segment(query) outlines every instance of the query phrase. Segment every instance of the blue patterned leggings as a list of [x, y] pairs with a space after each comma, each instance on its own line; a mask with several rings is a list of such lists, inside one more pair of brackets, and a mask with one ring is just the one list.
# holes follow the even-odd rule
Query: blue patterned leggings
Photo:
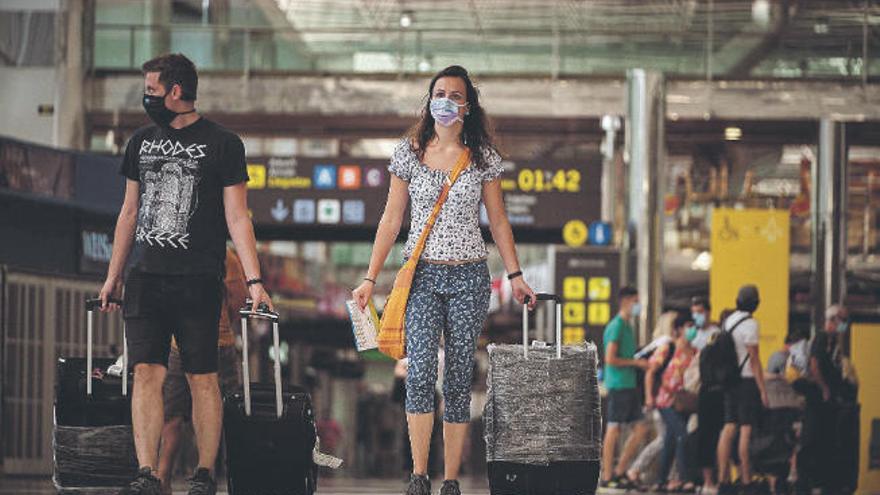
[[487, 317], [491, 289], [487, 263], [484, 261], [460, 265], [433, 264], [421, 262], [417, 267], [407, 305], [405, 322], [407, 355], [409, 362], [406, 384], [406, 412], [412, 414], [432, 413], [434, 409], [434, 391], [438, 376], [438, 350], [441, 332], [444, 338], [445, 350], [443, 392], [445, 405], [444, 421], [450, 423], [465, 423], [470, 421], [471, 382], [473, 377], [474, 355], [479, 335]]

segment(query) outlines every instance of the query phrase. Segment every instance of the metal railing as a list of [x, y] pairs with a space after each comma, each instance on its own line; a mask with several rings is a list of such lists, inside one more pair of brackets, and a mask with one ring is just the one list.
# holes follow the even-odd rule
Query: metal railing
[[[712, 47], [735, 34], [731, 32], [683, 33], [674, 42], [665, 30], [627, 33], [617, 30], [590, 30], [526, 28], [480, 30], [427, 28], [411, 29], [395, 28], [379, 31], [363, 28], [298, 29], [283, 27], [262, 27], [183, 24], [145, 25], [141, 24], [96, 23], [94, 27], [90, 64], [94, 70], [138, 70], [142, 62], [160, 53], [183, 52], [192, 58], [200, 70], [249, 73], [253, 71], [292, 73], [365, 73], [388, 74], [428, 73], [454, 63], [480, 68], [480, 73], [514, 75], [563, 76], [621, 76], [627, 67], [640, 67], [662, 71], [669, 76], [689, 78], [722, 78], [712, 59], [717, 57]], [[864, 75], [858, 72], [843, 76], [834, 65], [813, 64], [807, 72], [774, 74], [772, 69], [760, 69], [753, 76], [764, 78], [824, 78], [859, 81]], [[861, 53], [842, 52], [831, 58], [851, 60], [853, 67], [862, 67]], [[785, 54], [773, 52], [767, 54], [767, 60], [776, 60]]]

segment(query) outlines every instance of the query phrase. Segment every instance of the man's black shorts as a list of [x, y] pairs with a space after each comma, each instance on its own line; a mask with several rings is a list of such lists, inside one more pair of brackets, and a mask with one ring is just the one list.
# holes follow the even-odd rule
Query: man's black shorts
[[607, 415], [607, 422], [610, 424], [626, 424], [636, 422], [643, 419], [642, 406], [639, 393], [637, 389], [634, 388], [630, 389], [613, 389], [608, 391], [607, 400], [608, 400]]
[[224, 287], [222, 280], [215, 275], [157, 275], [132, 272], [125, 285], [123, 308], [129, 351], [129, 360], [132, 366], [141, 363], [159, 364], [167, 367], [172, 334], [176, 339], [181, 353], [181, 359], [184, 371], [193, 374], [211, 373], [218, 371], [218, 327]]
[[754, 378], [743, 378], [735, 387], [725, 392], [724, 401], [724, 407], [725, 423], [734, 423], [738, 425], [754, 425], [763, 407], [759, 389]]

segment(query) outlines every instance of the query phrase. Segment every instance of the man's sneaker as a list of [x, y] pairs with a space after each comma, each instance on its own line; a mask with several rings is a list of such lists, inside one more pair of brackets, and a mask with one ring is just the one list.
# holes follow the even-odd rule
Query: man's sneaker
[[431, 495], [431, 484], [427, 475], [419, 475], [411, 474], [410, 481], [405, 495]]
[[442, 485], [440, 490], [439, 495], [461, 495], [461, 491], [457, 480], [445, 480]]
[[189, 479], [190, 487], [187, 495], [216, 495], [216, 483], [212, 477], [210, 471], [206, 468], [198, 468], [195, 472], [192, 478]]
[[152, 474], [151, 468], [144, 467], [139, 470], [137, 475], [133, 481], [119, 492], [119, 495], [161, 495], [161, 483], [159, 479]]

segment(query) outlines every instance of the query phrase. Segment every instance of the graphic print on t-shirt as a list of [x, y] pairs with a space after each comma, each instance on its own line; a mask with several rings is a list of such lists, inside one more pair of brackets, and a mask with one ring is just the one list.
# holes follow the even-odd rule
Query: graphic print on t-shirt
[[166, 139], [145, 140], [141, 143], [139, 155], [141, 190], [140, 204], [136, 240], [154, 246], [189, 250], [189, 221], [198, 206], [199, 159], [206, 157], [207, 145], [193, 144], [185, 146], [179, 142]]

